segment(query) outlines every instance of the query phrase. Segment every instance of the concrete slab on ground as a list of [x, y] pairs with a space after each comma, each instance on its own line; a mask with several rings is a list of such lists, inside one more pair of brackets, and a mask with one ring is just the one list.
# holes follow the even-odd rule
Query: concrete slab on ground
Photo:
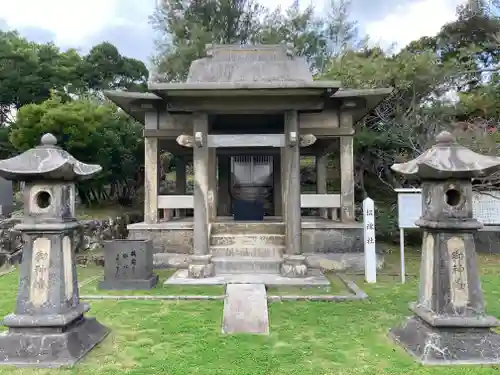
[[176, 272], [170, 278], [165, 281], [164, 285], [215, 285], [238, 284], [261, 284], [271, 286], [280, 286], [284, 285], [291, 286], [329, 286], [331, 283], [320, 270], [310, 269], [307, 277], [301, 278], [290, 278], [284, 277], [278, 274], [231, 274], [221, 275], [200, 279], [188, 278], [188, 270], [184, 269], [181, 269]]
[[226, 296], [224, 304], [222, 331], [225, 334], [241, 333], [260, 334], [269, 335], [269, 324], [266, 289], [264, 284], [229, 284], [226, 288]]

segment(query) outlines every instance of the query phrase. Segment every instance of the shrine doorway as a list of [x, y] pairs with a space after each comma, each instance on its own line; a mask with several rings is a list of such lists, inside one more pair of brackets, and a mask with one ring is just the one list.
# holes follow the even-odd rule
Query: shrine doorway
[[230, 160], [231, 175], [230, 184], [230, 188], [232, 215], [235, 220], [243, 220], [256, 221], [263, 220], [264, 216], [274, 216], [274, 185], [273, 156], [269, 155], [242, 155], [240, 156], [232, 156]]

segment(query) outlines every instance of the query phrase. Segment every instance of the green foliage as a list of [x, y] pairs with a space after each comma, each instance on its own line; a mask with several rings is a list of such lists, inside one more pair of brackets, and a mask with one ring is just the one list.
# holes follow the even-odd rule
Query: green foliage
[[358, 34], [356, 24], [348, 19], [349, 0], [331, 0], [330, 11], [318, 18], [311, 6], [301, 11], [297, 0], [284, 13], [280, 7], [272, 11], [254, 0], [217, 0], [208, 2], [191, 0], [165, 0], [160, 3], [151, 19], [152, 24], [159, 35], [157, 43], [157, 55], [154, 61], [158, 72], [167, 81], [181, 81], [185, 79], [192, 61], [204, 55], [206, 43], [233, 44], [262, 43], [266, 44], [293, 43], [298, 54], [306, 57], [315, 72], [321, 72], [331, 57], [357, 41]]
[[139, 172], [142, 168], [143, 148], [142, 127], [113, 105], [109, 104], [101, 104], [88, 99], [76, 100], [65, 102], [57, 95], [40, 104], [31, 104], [23, 106], [18, 112], [16, 121], [12, 126], [9, 139], [17, 150], [23, 151], [35, 146], [39, 143], [40, 137], [45, 133], [49, 132], [55, 135], [60, 145], [79, 160], [89, 163], [95, 163], [103, 166], [103, 172], [92, 182], [80, 185], [80, 195], [86, 203], [95, 203], [101, 200], [116, 199], [130, 199], [143, 184]]
[[13, 108], [18, 109], [26, 104], [35, 103], [40, 103], [49, 98], [52, 92], [56, 92], [63, 100], [71, 100], [71, 94], [81, 95], [91, 90], [100, 90], [112, 88], [144, 90], [148, 77], [148, 72], [143, 62], [120, 55], [115, 46], [109, 43], [103, 43], [94, 47], [86, 56], [82, 56], [72, 49], [62, 52], [53, 44], [39, 44], [28, 41], [15, 32], [0, 32], [0, 126], [12, 121], [11, 112]]
[[151, 21], [156, 30], [160, 35], [157, 45], [159, 53], [155, 60], [159, 72], [165, 75], [168, 81], [180, 81], [185, 79], [190, 63], [195, 59], [203, 54], [206, 44], [211, 43], [225, 44], [234, 43], [247, 43], [253, 39], [262, 13], [263, 7], [253, 0], [231, 0], [203, 1], [165, 0], [158, 5]]
[[135, 59], [125, 57], [121, 55], [115, 46], [107, 42], [104, 42], [92, 48], [87, 56], [83, 58], [81, 70], [88, 89], [96, 90], [115, 89], [125, 89], [135, 91], [145, 91], [147, 87], [147, 82], [149, 73], [143, 62]]

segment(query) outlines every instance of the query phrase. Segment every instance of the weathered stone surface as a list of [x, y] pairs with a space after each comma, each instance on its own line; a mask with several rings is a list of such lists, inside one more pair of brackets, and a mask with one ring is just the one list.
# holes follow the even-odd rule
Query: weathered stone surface
[[51, 368], [60, 367], [73, 366], [108, 335], [109, 330], [94, 318], [82, 318], [65, 327], [65, 331], [61, 333], [48, 328], [35, 330], [28, 328], [14, 328], [10, 329], [8, 334], [0, 337], [0, 364], [12, 366], [28, 367], [46, 367]]
[[191, 256], [191, 262], [188, 267], [188, 274], [190, 278], [197, 279], [211, 277], [214, 275], [214, 264], [211, 263], [212, 257], [210, 254], [199, 255], [197, 254]]
[[23, 246], [22, 236], [20, 231], [14, 229], [15, 225], [19, 224], [22, 220], [19, 218], [11, 218], [0, 221], [0, 265], [9, 264], [16, 264], [21, 261], [22, 253], [22, 244]]
[[434, 178], [438, 178], [442, 180], [478, 177], [484, 177], [498, 170], [500, 161], [498, 157], [479, 154], [457, 143], [455, 138], [450, 132], [441, 132], [436, 138], [436, 144], [417, 158], [406, 163], [394, 164], [391, 168], [395, 171], [404, 175], [418, 177], [423, 179]]
[[263, 257], [280, 258], [284, 253], [285, 249], [285, 245], [277, 245], [258, 246], [260, 245], [253, 246], [247, 245], [246, 247], [242, 247], [235, 245], [237, 246], [211, 246], [210, 253], [215, 257]]
[[269, 334], [269, 324], [265, 284], [228, 284], [226, 288], [226, 297], [224, 305], [223, 321], [222, 332], [226, 334], [240, 333], [263, 334]]
[[14, 205], [14, 200], [13, 185], [12, 181], [10, 181], [0, 178], [0, 218], [6, 218], [12, 213]]
[[57, 146], [57, 140], [52, 134], [48, 133], [42, 137], [40, 146], [31, 149], [10, 159], [0, 160], [0, 172], [4, 178], [11, 180], [18, 178], [21, 179], [28, 178], [43, 177], [49, 180], [59, 180], [63, 179], [76, 181], [90, 178], [94, 175], [102, 170], [102, 166], [82, 163], [76, 159], [66, 151]]
[[335, 228], [323, 228], [319, 227], [307, 228], [302, 228], [302, 237], [301, 248], [303, 253], [359, 253], [364, 251], [363, 244], [363, 230], [361, 226], [357, 227]]
[[234, 233], [230, 233], [226, 234], [212, 235], [211, 238], [211, 246], [236, 246], [240, 247], [251, 246], [277, 246], [284, 245], [284, 241], [285, 239], [284, 235], [266, 234], [251, 234], [245, 235]]
[[472, 206], [472, 178], [500, 170], [500, 158], [479, 155], [459, 145], [450, 133], [442, 132], [436, 139], [436, 144], [416, 159], [406, 163], [393, 165], [394, 170], [408, 176], [420, 177], [422, 181], [423, 208], [421, 218], [415, 223], [423, 229], [422, 256], [420, 275], [420, 287], [418, 301], [409, 306], [415, 315], [402, 326], [391, 330], [391, 336], [424, 364], [483, 364], [500, 363], [500, 336], [489, 328], [500, 326], [500, 322], [494, 317], [486, 315], [484, 301], [477, 268], [474, 234], [482, 225], [473, 217]]
[[487, 328], [464, 329], [459, 327], [455, 327], [435, 328], [417, 317], [410, 317], [401, 328], [395, 328], [390, 331], [390, 334], [394, 340], [405, 348], [418, 361], [425, 365], [439, 365], [496, 364], [500, 362], [500, 336]]
[[280, 269], [282, 276], [287, 277], [293, 278], [302, 277], [307, 277], [307, 267], [305, 262], [306, 258], [304, 255], [285, 255]]
[[[364, 253], [310, 253], [305, 253], [303, 254], [306, 258], [305, 262], [308, 267], [313, 268], [321, 269], [329, 271], [345, 271], [347, 270], [355, 272], [359, 272], [364, 271], [365, 268]], [[384, 256], [377, 252], [376, 257], [377, 269], [381, 269], [384, 264]]]
[[93, 319], [87, 319], [83, 316], [89, 309], [88, 305], [80, 303], [75, 258], [75, 234], [79, 226], [74, 216], [75, 208], [75, 181], [88, 178], [101, 170], [100, 166], [83, 164], [55, 145], [55, 137], [49, 134], [42, 136], [42, 145], [13, 158], [0, 161], [0, 175], [13, 180], [28, 179], [25, 189], [24, 215], [21, 223], [17, 224], [15, 229], [20, 231], [24, 239], [23, 250], [23, 261], [20, 268], [20, 280], [15, 312], [4, 317], [3, 324], [8, 327], [8, 332], [0, 336], [0, 365], [20, 365], [42, 367], [56, 367], [73, 364], [81, 358], [107, 335], [109, 330]]
[[211, 259], [215, 267], [215, 275], [223, 274], [236, 273], [240, 274], [245, 273], [279, 273], [280, 267], [282, 260], [281, 258], [261, 257], [247, 256], [249, 257], [228, 256], [230, 257], [215, 257]]
[[261, 222], [240, 222], [216, 223], [212, 224], [212, 234], [225, 234], [252, 235], [269, 234], [284, 235], [285, 227], [283, 223], [271, 222], [267, 222], [263, 221]]
[[328, 286], [332, 284], [323, 274], [320, 270], [309, 269], [306, 277], [296, 278], [292, 278], [284, 277], [278, 273], [273, 274], [259, 273], [224, 274], [220, 275], [215, 275], [211, 277], [197, 279], [189, 277], [188, 270], [182, 269], [177, 271], [174, 275], [165, 281], [164, 285], [215, 285], [238, 284], [263, 284], [271, 286], [287, 285], [290, 286]]
[[[227, 134], [223, 135], [208, 135], [208, 146], [216, 148], [225, 147], [242, 147], [246, 145], [248, 147], [282, 147], [286, 146], [285, 140], [285, 136], [281, 134], [267, 134], [263, 135], [243, 134]], [[193, 148], [194, 144], [195, 144], [193, 136], [182, 134], [176, 138], [177, 143], [182, 146], [188, 148]], [[316, 142], [316, 137], [312, 134], [307, 134], [299, 136], [299, 147], [308, 147], [312, 145]]]
[[99, 289], [126, 290], [141, 290], [150, 289], [156, 285], [158, 281], [158, 275], [153, 273], [153, 250], [151, 240], [113, 240], [105, 242], [104, 247], [105, 266], [104, 279], [99, 284]]
[[217, 45], [208, 47], [207, 52], [208, 57], [196, 60], [191, 65], [186, 83], [229, 82], [291, 82], [313, 82], [313, 77], [309, 70], [307, 62], [303, 57], [293, 56], [293, 52], [284, 45], [262, 45], [256, 46]]
[[129, 226], [129, 234], [128, 238], [136, 240], [143, 239], [150, 239], [153, 241], [154, 253], [162, 253], [166, 252], [184, 254], [193, 254], [193, 233], [192, 222], [189, 228], [180, 227], [176, 229], [158, 228], [150, 227], [149, 229], [142, 225], [135, 225]]

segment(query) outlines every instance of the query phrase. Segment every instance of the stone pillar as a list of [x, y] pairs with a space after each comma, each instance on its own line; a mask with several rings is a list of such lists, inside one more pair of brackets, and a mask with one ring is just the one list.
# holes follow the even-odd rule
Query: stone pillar
[[[316, 172], [317, 182], [316, 180], [317, 188], [317, 194], [327, 194], [327, 170], [328, 154], [320, 156], [316, 156]], [[328, 208], [320, 208], [320, 217], [328, 219]]]
[[213, 266], [210, 262], [210, 255], [208, 255], [209, 245], [209, 222], [210, 214], [209, 191], [209, 164], [210, 154], [207, 142], [208, 124], [208, 113], [195, 113], [193, 116], [193, 129], [194, 133], [193, 142], [194, 195], [194, 217], [193, 240], [193, 248], [194, 254], [191, 258], [191, 263], [188, 269], [189, 277], [196, 278], [200, 278], [212, 276], [213, 272]]
[[285, 114], [285, 133], [286, 143], [283, 149], [285, 158], [282, 160], [284, 173], [282, 183], [284, 186], [284, 194], [283, 201], [285, 210], [284, 215], [286, 252], [281, 270], [283, 276], [290, 277], [302, 277], [306, 276], [305, 256], [301, 255], [301, 218], [300, 195], [301, 190], [300, 177], [300, 146], [298, 114], [297, 111], [287, 111]]
[[148, 224], [153, 224], [158, 222], [158, 190], [159, 181], [158, 174], [158, 138], [152, 137], [145, 137], [144, 141], [145, 145], [145, 158], [144, 162], [145, 174], [144, 199], [144, 221]]
[[230, 216], [231, 212], [230, 179], [231, 166], [230, 162], [231, 160], [230, 156], [226, 155], [218, 155], [218, 192], [217, 196], [218, 206], [218, 215], [223, 216]]
[[[287, 155], [286, 150], [286, 144], [285, 147], [281, 148], [280, 151], [280, 174], [281, 186], [280, 184], [281, 191], [281, 195], [282, 217], [284, 222], [286, 222], [286, 209], [287, 207], [285, 198], [285, 194], [286, 168], [287, 163], [286, 160]], [[286, 132], [285, 133], [285, 137], [287, 137]]]
[[216, 148], [210, 148], [209, 151], [208, 169], [209, 177], [209, 191], [208, 195], [209, 207], [209, 222], [215, 222], [217, 215], [217, 198], [218, 194], [217, 173], [217, 163]]
[[282, 185], [281, 183], [282, 179], [281, 154], [279, 155], [273, 155], [273, 189], [274, 195], [273, 199], [274, 203], [274, 216], [282, 216]]
[[[176, 194], [181, 195], [186, 195], [186, 158], [182, 156], [178, 156], [175, 161], [176, 167]], [[186, 215], [185, 209], [177, 209], [177, 217], [185, 217]]]
[[[354, 136], [342, 136], [340, 139], [340, 203], [340, 221], [345, 222], [354, 221], [355, 217], [354, 190]], [[345, 109], [341, 109], [340, 116], [340, 126], [348, 129], [352, 129], [352, 112], [348, 110], [349, 106]]]

